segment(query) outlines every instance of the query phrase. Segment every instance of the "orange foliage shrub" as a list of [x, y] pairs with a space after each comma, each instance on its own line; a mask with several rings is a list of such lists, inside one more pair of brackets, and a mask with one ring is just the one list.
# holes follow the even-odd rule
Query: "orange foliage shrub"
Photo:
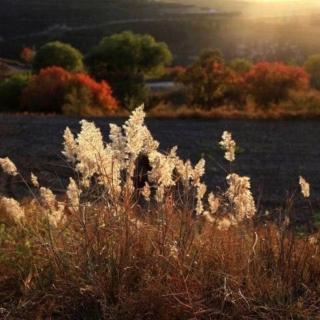
[[303, 89], [307, 89], [309, 86], [309, 75], [300, 67], [287, 65], [279, 62], [274, 63], [268, 62], [260, 62], [253, 66], [253, 67], [246, 75], [246, 80], [248, 92], [253, 96], [257, 104], [264, 106], [267, 106], [273, 103], [278, 103], [288, 97], [290, 90]]
[[105, 108], [107, 112], [117, 109], [117, 103], [115, 99], [112, 95], [112, 90], [106, 81], [97, 82], [88, 75], [83, 73], [78, 73], [74, 75], [74, 76], [71, 82], [71, 86], [88, 88], [90, 90], [94, 104], [98, 107]]
[[64, 102], [66, 93], [69, 85], [72, 78], [72, 74], [62, 68], [58, 67], [51, 67], [44, 69], [42, 69], [38, 75], [34, 75], [30, 80], [28, 85], [25, 89], [22, 95], [21, 103], [21, 107], [23, 111], [41, 112], [47, 112], [60, 113], [62, 109]]
[[188, 68], [185, 73], [181, 75], [180, 80], [186, 87], [188, 95], [188, 99], [191, 104], [199, 106], [205, 109], [209, 109], [213, 107], [217, 107], [226, 103], [230, 103], [241, 104], [245, 97], [244, 86], [245, 82], [243, 76], [240, 74], [235, 72], [225, 65], [223, 61], [210, 59], [201, 64], [197, 63]]
[[26, 63], [29, 64], [31, 63], [35, 55], [35, 51], [32, 49], [28, 47], [26, 47], [22, 49], [20, 56], [21, 60]]
[[39, 74], [32, 77], [28, 85], [22, 95], [22, 100], [21, 109], [27, 111], [60, 113], [64, 111], [69, 114], [93, 114], [90, 109], [98, 110], [102, 113], [113, 112], [117, 107], [117, 101], [113, 98], [111, 89], [106, 82], [99, 83], [95, 81], [87, 75], [83, 73], [71, 73], [60, 67], [49, 67], [41, 70]]
[[[295, 90], [304, 90], [309, 88], [310, 77], [302, 67], [287, 65], [280, 62], [273, 63], [269, 62], [259, 62], [252, 67], [249, 62], [243, 61], [235, 61], [241, 64], [241, 68], [227, 66], [220, 52], [216, 50], [209, 50], [201, 55], [195, 63], [188, 67], [185, 72], [180, 75], [179, 80], [184, 84], [188, 98], [190, 104], [207, 110], [225, 105], [232, 105], [237, 108], [243, 108], [246, 104], [248, 95], [253, 97], [257, 106], [262, 107], [270, 106], [272, 104], [278, 104], [288, 98], [290, 91]], [[245, 63], [244, 67], [241, 62]]]
[[236, 72], [229, 68], [227, 68], [228, 73], [228, 77], [226, 80], [225, 84], [226, 88], [225, 95], [225, 101], [227, 104], [231, 104], [237, 107], [242, 107], [245, 105], [247, 93], [246, 92], [246, 83], [244, 75], [242, 73]]

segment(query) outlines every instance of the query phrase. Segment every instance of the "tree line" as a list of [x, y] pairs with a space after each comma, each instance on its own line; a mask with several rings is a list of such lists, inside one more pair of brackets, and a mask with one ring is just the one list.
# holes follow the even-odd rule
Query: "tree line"
[[258, 109], [264, 110], [280, 104], [290, 107], [301, 104], [320, 109], [320, 54], [309, 57], [303, 65], [297, 65], [266, 61], [254, 62], [242, 58], [226, 61], [219, 50], [206, 50], [189, 66], [168, 68], [172, 61], [172, 53], [165, 43], [156, 41], [152, 36], [124, 32], [103, 38], [85, 57], [80, 51], [68, 44], [57, 41], [47, 43], [38, 49], [24, 48], [20, 57], [30, 68], [31, 72], [22, 72], [0, 80], [0, 110], [7, 112], [31, 111], [31, 112], [97, 115], [109, 114], [121, 108], [129, 110], [144, 102], [148, 102], [150, 96], [146, 84], [147, 79], [168, 78], [182, 85], [184, 101], [188, 106], [208, 110], [226, 105], [231, 106], [236, 109], [244, 109], [249, 101], [253, 101]]

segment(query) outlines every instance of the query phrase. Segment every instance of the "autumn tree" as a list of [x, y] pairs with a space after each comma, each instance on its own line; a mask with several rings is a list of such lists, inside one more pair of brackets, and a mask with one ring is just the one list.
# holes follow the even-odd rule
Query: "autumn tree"
[[28, 47], [24, 47], [21, 52], [20, 57], [23, 62], [27, 64], [31, 64], [34, 57], [36, 53], [33, 49]]
[[88, 66], [91, 74], [97, 79], [102, 80], [107, 80], [111, 85], [116, 96], [122, 104], [128, 108], [134, 107], [145, 100], [146, 95], [145, 80], [145, 76], [158, 71], [171, 61], [172, 56], [166, 44], [161, 42], [157, 42], [151, 35], [145, 35], [135, 34], [131, 32], [124, 32], [103, 38], [99, 44], [89, 54], [86, 60]]
[[73, 115], [77, 114], [82, 115], [103, 115], [108, 114], [114, 112], [117, 108], [117, 102], [113, 96], [111, 88], [108, 83], [104, 81], [98, 82], [92, 79], [88, 74], [81, 73], [74, 74], [67, 91], [65, 98], [64, 104], [62, 110], [64, 114]]
[[50, 42], [42, 46], [36, 53], [34, 57], [32, 62], [32, 66], [33, 70], [37, 73], [42, 69], [52, 66], [56, 66], [61, 67], [68, 71], [82, 71], [84, 67], [83, 62], [83, 57], [79, 50], [76, 49], [70, 45], [57, 41], [53, 42]]
[[290, 90], [305, 89], [309, 86], [309, 75], [300, 67], [287, 65], [279, 62], [274, 63], [270, 62], [261, 62], [256, 64], [246, 76], [246, 80], [248, 92], [250, 93], [255, 100], [257, 104], [263, 107], [267, 107], [273, 103], [278, 103], [288, 97]]
[[22, 110], [48, 113], [59, 113], [63, 112], [69, 114], [92, 115], [96, 113], [101, 114], [106, 114], [114, 111], [117, 107], [117, 101], [113, 98], [111, 89], [106, 82], [97, 82], [84, 73], [71, 73], [60, 67], [50, 67], [41, 70], [39, 74], [32, 77], [28, 85], [23, 92], [21, 103]]
[[203, 52], [195, 62], [195, 63], [188, 67], [186, 71], [181, 75], [180, 80], [185, 86], [188, 97], [189, 103], [207, 109], [219, 106], [225, 103], [240, 103], [242, 100], [243, 91], [241, 89], [243, 84], [243, 80], [242, 76], [235, 73], [230, 68], [226, 66], [222, 54], [216, 50], [208, 50]]

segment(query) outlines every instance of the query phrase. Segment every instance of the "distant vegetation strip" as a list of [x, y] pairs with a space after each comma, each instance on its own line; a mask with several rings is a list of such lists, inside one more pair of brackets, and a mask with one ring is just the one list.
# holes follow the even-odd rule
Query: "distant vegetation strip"
[[6, 59], [0, 60], [0, 111], [5, 112], [21, 112], [62, 113], [70, 115], [92, 115], [101, 116], [111, 114], [123, 114], [123, 110], [131, 110], [137, 105], [144, 103], [149, 116], [164, 117], [245, 118], [251, 119], [272, 118], [317, 118], [320, 112], [320, 54], [312, 55], [301, 64], [261, 60], [257, 61], [242, 58], [226, 59], [218, 49], [203, 50], [188, 66], [172, 65], [173, 56], [167, 44], [159, 41], [147, 34], [138, 34], [128, 31], [105, 37], [85, 55], [69, 44], [57, 41], [46, 43], [37, 50], [31, 47], [25, 47], [21, 53], [20, 62]]

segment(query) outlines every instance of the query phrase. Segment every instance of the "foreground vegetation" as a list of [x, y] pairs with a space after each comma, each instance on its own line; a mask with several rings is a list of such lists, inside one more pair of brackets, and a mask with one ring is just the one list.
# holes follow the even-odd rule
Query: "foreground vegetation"
[[[91, 122], [81, 121], [81, 133], [75, 137], [67, 127], [64, 134], [64, 155], [74, 172], [64, 196], [57, 197], [32, 174], [23, 178], [14, 164], [7, 158], [0, 159], [0, 165], [6, 174], [20, 176], [30, 189], [31, 198], [20, 202], [1, 195], [0, 298], [1, 314], [4, 318], [15, 319], [51, 318], [56, 319], [250, 319], [316, 318], [320, 311], [320, 276], [319, 235], [296, 235], [286, 211], [274, 221], [268, 221], [268, 214], [258, 212], [250, 188], [250, 178], [237, 175], [233, 170], [237, 147], [230, 133], [224, 131], [220, 144], [228, 164], [227, 189], [216, 193], [208, 192], [202, 180], [205, 170], [204, 160], [200, 160], [195, 166], [178, 158], [176, 146], [167, 153], [160, 153], [159, 146], [143, 123], [145, 115], [142, 108], [137, 108], [123, 127], [110, 125], [110, 141], [104, 144], [100, 131]], [[301, 195], [307, 199], [311, 196], [309, 184], [300, 176]]]

